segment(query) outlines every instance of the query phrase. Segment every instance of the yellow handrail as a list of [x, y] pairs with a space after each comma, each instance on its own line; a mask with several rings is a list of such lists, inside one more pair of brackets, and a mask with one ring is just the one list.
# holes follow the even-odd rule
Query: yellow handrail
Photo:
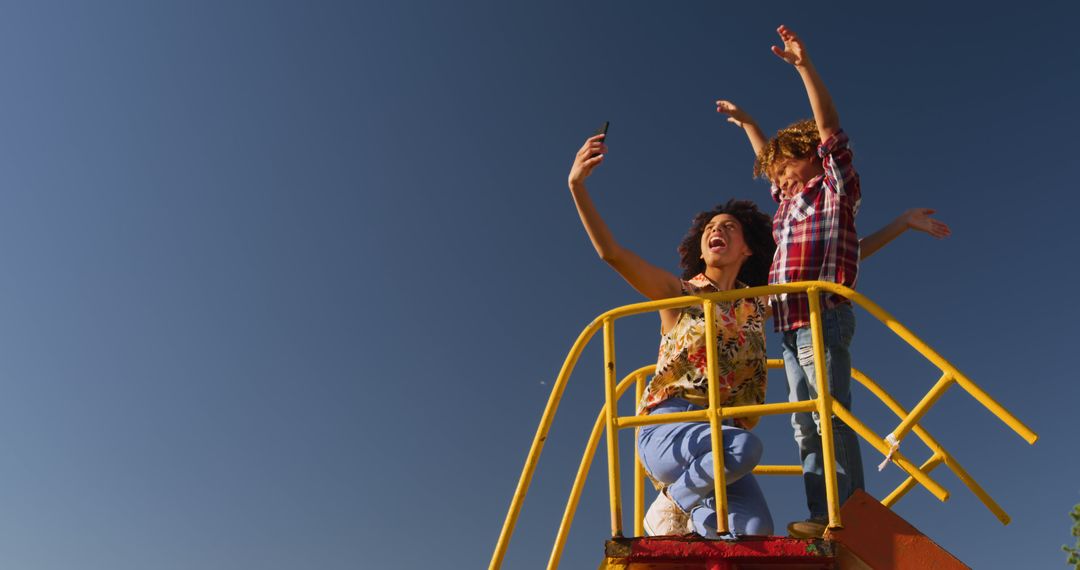
[[[929, 472], [942, 463], [946, 464], [1003, 524], [1009, 524], [1010, 517], [946, 450], [923, 428], [917, 424], [912, 427], [914, 432], [932, 451], [931, 457], [920, 467], [920, 471]], [[852, 372], [853, 378], [865, 386], [899, 417], [904, 418], [907, 414], [906, 410], [895, 401], [895, 399], [864, 373], [853, 367]], [[886, 506], [890, 507], [913, 487], [915, 482], [910, 477], [881, 502]]]
[[[578, 468], [564, 514], [549, 561], [548, 568], [557, 568], [560, 557], [592, 462], [607, 415], [607, 406], [605, 405], [598, 415]], [[636, 525], [640, 525], [643, 519], [644, 471], [635, 469], [635, 515]], [[626, 377], [616, 387], [616, 399], [622, 395], [632, 381], [637, 380], [642, 389], [644, 377], [654, 370], [655, 366], [648, 366], [639, 369]], [[635, 532], [639, 535], [643, 534], [643, 528], [636, 528]], [[641, 459], [636, 457], [637, 468]]]
[[[690, 421], [710, 421], [714, 462], [719, 531], [726, 531], [727, 522], [719, 423], [725, 417], [742, 417], [817, 410], [822, 420], [823, 454], [830, 527], [841, 527], [833, 455], [832, 415], [840, 419], [882, 453], [889, 456], [910, 477], [882, 503], [889, 507], [917, 482], [944, 502], [949, 493], [926, 474], [940, 463], [947, 464], [1005, 525], [1009, 517], [950, 455], [917, 424], [947, 388], [956, 383], [1024, 439], [1033, 444], [1039, 436], [888, 313], [860, 293], [838, 284], [814, 281], [742, 289], [628, 305], [604, 312], [584, 329], [572, 347], [555, 382], [516, 489], [488, 569], [494, 570], [500, 567], [544, 443], [570, 375], [584, 347], [600, 328], [604, 329], [605, 404], [586, 449], [548, 565], [556, 568], [591, 459], [595, 452], [601, 423], [605, 423], [607, 432], [612, 534], [618, 537], [622, 532], [617, 430], [644, 425]], [[816, 380], [820, 388], [816, 399], [801, 402], [722, 408], [717, 397], [714, 314], [713, 303], [743, 298], [802, 292], [809, 293]], [[943, 372], [941, 379], [909, 414], [878, 385], [853, 368], [853, 375], [902, 419], [899, 426], [883, 440], [830, 397], [823, 367], [820, 292], [841, 295], [862, 307]], [[707, 410], [650, 416], [618, 417], [616, 401], [632, 380], [638, 382], [638, 399], [650, 367], [639, 369], [617, 384], [614, 351], [614, 320], [628, 316], [665, 309], [681, 308], [700, 303], [705, 311], [710, 402]], [[918, 468], [894, 448], [912, 430], [933, 450], [932, 458]], [[640, 535], [643, 501], [642, 469], [635, 461], [635, 532]], [[799, 466], [760, 466], [753, 472], [765, 474], [796, 474]], [[769, 360], [770, 367], [779, 367], [779, 360]]]

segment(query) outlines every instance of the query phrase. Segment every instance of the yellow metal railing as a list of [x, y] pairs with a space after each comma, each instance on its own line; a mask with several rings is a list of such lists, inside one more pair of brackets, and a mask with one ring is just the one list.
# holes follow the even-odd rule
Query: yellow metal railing
[[[583, 455], [549, 561], [548, 569], [556, 569], [602, 429], [606, 431], [612, 536], [623, 535], [617, 430], [656, 424], [707, 420], [711, 425], [716, 493], [718, 531], [728, 531], [720, 422], [727, 418], [782, 414], [800, 411], [817, 411], [821, 419], [821, 431], [830, 527], [841, 527], [834, 458], [832, 416], [837, 417], [910, 476], [882, 502], [890, 507], [918, 482], [943, 502], [950, 494], [927, 474], [944, 462], [1004, 525], [1010, 518], [946, 450], [917, 423], [949, 387], [956, 383], [1030, 444], [1038, 439], [1034, 432], [883, 309], [858, 292], [833, 283], [814, 281], [743, 289], [627, 305], [603, 313], [585, 328], [573, 345], [554, 384], [512, 500], [489, 567], [493, 570], [500, 568], [538, 460], [565, 387], [583, 349], [600, 328], [604, 334], [605, 401]], [[732, 407], [720, 407], [718, 397], [714, 306], [715, 302], [785, 293], [809, 293], [813, 346], [818, 397], [813, 400]], [[824, 367], [820, 296], [824, 293], [842, 295], [863, 308], [943, 372], [942, 377], [909, 413], [864, 373], [853, 369], [853, 375], [900, 418], [900, 424], [883, 439], [830, 397]], [[709, 408], [702, 410], [652, 416], [617, 416], [617, 401], [631, 382], [635, 382], [638, 401], [653, 367], [643, 367], [616, 383], [614, 320], [631, 315], [702, 304], [706, 320], [707, 372], [709, 379]], [[900, 441], [912, 431], [932, 450], [932, 457], [921, 466], [916, 466], [897, 450]], [[644, 471], [635, 457], [635, 535], [643, 535]], [[801, 474], [800, 466], [757, 466], [755, 474]], [[783, 366], [780, 360], [768, 361], [771, 368]]]

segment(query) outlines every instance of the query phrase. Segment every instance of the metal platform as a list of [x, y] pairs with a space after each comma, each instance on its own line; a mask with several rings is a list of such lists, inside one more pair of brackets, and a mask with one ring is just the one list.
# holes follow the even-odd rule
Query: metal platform
[[607, 541], [601, 570], [754, 570], [778, 569], [797, 570], [829, 570], [837, 568], [832, 543], [823, 539], [800, 539], [781, 537], [745, 537], [735, 541], [705, 540], [695, 536], [679, 537], [617, 538]]

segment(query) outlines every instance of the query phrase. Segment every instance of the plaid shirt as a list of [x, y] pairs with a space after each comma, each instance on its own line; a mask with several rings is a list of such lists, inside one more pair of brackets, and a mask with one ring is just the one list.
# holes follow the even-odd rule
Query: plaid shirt
[[[859, 256], [859, 241], [854, 221], [861, 199], [859, 178], [852, 165], [852, 153], [848, 145], [848, 136], [840, 130], [817, 148], [825, 173], [810, 181], [802, 191], [788, 199], [783, 198], [779, 187], [773, 184], [771, 190], [773, 199], [780, 203], [773, 220], [773, 235], [778, 246], [770, 269], [769, 284], [775, 284], [811, 280], [828, 281], [855, 288]], [[795, 330], [810, 325], [809, 300], [807, 294], [780, 294], [772, 298], [775, 329], [779, 332]], [[825, 309], [847, 302], [845, 298], [833, 295], [825, 299]]]

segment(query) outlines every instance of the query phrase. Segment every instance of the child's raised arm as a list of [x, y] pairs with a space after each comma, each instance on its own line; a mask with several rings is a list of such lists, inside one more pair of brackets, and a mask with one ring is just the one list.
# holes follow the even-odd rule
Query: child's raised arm
[[762, 132], [760, 128], [750, 115], [730, 101], [724, 100], [718, 100], [716, 103], [718, 112], [728, 116], [727, 121], [743, 128], [754, 150], [755, 156], [759, 155], [762, 149], [767, 143], [767, 139]]
[[784, 44], [783, 50], [776, 46], [772, 46], [773, 53], [794, 66], [803, 80], [814, 115], [821, 141], [825, 142], [840, 129], [839, 117], [831, 98], [809, 56], [802, 42], [795, 33], [782, 24], [777, 30]]
[[908, 229], [913, 229], [927, 233], [940, 240], [951, 235], [951, 229], [944, 223], [930, 217], [936, 210], [923, 208], [914, 208], [906, 211], [880, 230], [860, 240], [860, 260], [865, 260]]
[[585, 180], [604, 159], [608, 149], [603, 142], [605, 135], [601, 134], [588, 138], [577, 153], [568, 178], [568, 184], [582, 222], [598, 255], [626, 280], [636, 290], [651, 300], [680, 296], [682, 292], [682, 286], [678, 277], [649, 263], [633, 252], [619, 245], [596, 209], [584, 184]]

